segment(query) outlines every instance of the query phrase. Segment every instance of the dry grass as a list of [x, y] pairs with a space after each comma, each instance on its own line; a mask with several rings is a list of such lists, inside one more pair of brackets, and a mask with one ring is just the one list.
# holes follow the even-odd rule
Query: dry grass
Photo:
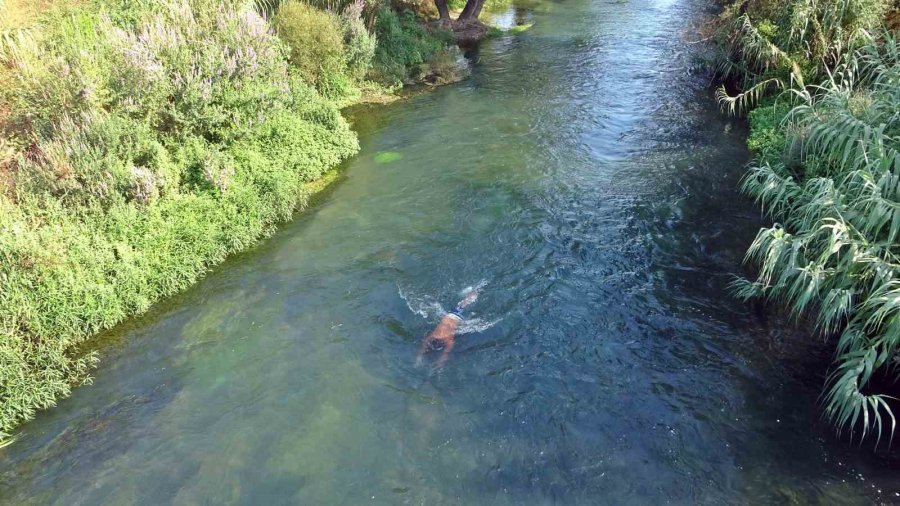
[[82, 2], [79, 0], [0, 0], [0, 30], [21, 28], [29, 25], [35, 22], [40, 14], [52, 8], [63, 6], [70, 7]]

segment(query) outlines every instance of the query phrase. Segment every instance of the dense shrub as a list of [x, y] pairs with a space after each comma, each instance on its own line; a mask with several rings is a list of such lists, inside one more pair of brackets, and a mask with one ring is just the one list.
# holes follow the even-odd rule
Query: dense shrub
[[782, 124], [790, 108], [785, 100], [780, 101], [770, 100], [750, 112], [748, 118], [750, 125], [750, 135], [747, 141], [748, 146], [761, 163], [777, 163], [782, 161], [782, 156], [786, 149], [786, 136]]
[[743, 183], [744, 190], [754, 197], [778, 223], [760, 231], [747, 254], [760, 269], [755, 279], [736, 282], [737, 293], [744, 298], [761, 297], [783, 303], [794, 313], [814, 315], [818, 330], [837, 339], [836, 366], [824, 395], [826, 415], [840, 428], [862, 436], [894, 431], [896, 405], [876, 377], [893, 384], [898, 378], [900, 355], [900, 137], [900, 44], [889, 35], [853, 51], [822, 86], [792, 90], [794, 106], [789, 112], [783, 107], [760, 107], [751, 114], [751, 144], [761, 155]]
[[430, 30], [418, 23], [414, 14], [409, 11], [398, 13], [388, 8], [381, 8], [376, 15], [375, 31], [378, 42], [373, 65], [373, 76], [378, 80], [387, 84], [395, 84], [407, 80], [410, 70], [429, 61], [436, 53], [451, 44], [453, 34], [438, 30]]
[[716, 95], [729, 112], [749, 112], [751, 134], [747, 143], [757, 156], [742, 185], [777, 223], [760, 231], [746, 256], [759, 270], [754, 280], [740, 279], [733, 284], [740, 298], [758, 297], [784, 304], [796, 315], [813, 316], [818, 331], [829, 337], [837, 336], [836, 367], [829, 378], [824, 398], [826, 415], [839, 428], [863, 436], [895, 431], [894, 400], [884, 389], [885, 381], [896, 381], [900, 356], [900, 312], [897, 308], [900, 250], [900, 196], [896, 182], [900, 171], [900, 124], [897, 117], [900, 76], [900, 46], [884, 26], [891, 0], [791, 0], [735, 1], [724, 10], [719, 31], [715, 71], [724, 83]]
[[[512, 4], [512, 0], [485, 0], [482, 8], [482, 12], [489, 13], [494, 13], [502, 11], [509, 8]], [[460, 11], [466, 6], [466, 0], [449, 0], [448, 5], [450, 9]]]
[[[101, 14], [89, 7], [0, 42], [0, 67], [16, 70], [5, 75], [0, 104], [13, 137], [4, 139], [9, 153], [0, 163], [5, 182], [0, 200], [0, 438], [84, 379], [95, 356], [79, 356], [74, 350], [82, 340], [194, 282], [211, 265], [254, 243], [306, 201], [305, 185], [357, 150], [355, 137], [331, 101], [325, 99], [287, 62], [291, 54], [262, 18], [240, 0], [158, 0], [137, 3], [117, 0], [124, 8]], [[337, 39], [342, 44], [339, 21], [330, 17]]]
[[333, 13], [318, 9], [299, 0], [290, 0], [281, 4], [274, 19], [278, 35], [290, 48], [290, 59], [292, 64], [298, 68], [302, 76], [316, 87], [323, 95], [336, 99], [353, 94], [353, 82], [349, 79], [341, 19]]
[[[13, 428], [84, 380], [97, 357], [76, 351], [87, 337], [149, 307], [155, 300], [183, 289], [232, 252], [248, 247], [304, 203], [316, 181], [357, 149], [356, 138], [336, 107], [353, 100], [364, 77], [385, 75], [391, 84], [407, 79], [410, 71], [432, 61], [437, 81], [457, 58], [447, 50], [449, 35], [424, 29], [412, 14], [399, 15], [389, 9], [363, 11], [362, 2], [318, 2], [323, 11], [296, 0], [99, 0], [72, 5], [62, 2], [31, 29], [6, 33], [0, 40], [0, 442]], [[367, 24], [386, 36], [383, 43], [367, 30]]]
[[357, 80], [361, 80], [365, 78], [369, 70], [374, 57], [377, 43], [375, 36], [368, 31], [363, 20], [363, 3], [358, 1], [348, 4], [343, 11], [341, 17], [345, 46], [347, 67], [351, 77]]
[[738, 95], [729, 95], [723, 87], [719, 94], [720, 101], [734, 112], [743, 112], [756, 104], [760, 98], [780, 89], [816, 83], [827, 77], [827, 72], [839, 65], [856, 49], [867, 42], [872, 31], [880, 29], [892, 0], [799, 0], [795, 1], [772, 0], [756, 2], [734, 2], [723, 14], [723, 24], [718, 36], [720, 51], [716, 63], [718, 73], [723, 79], [732, 81], [741, 89]]

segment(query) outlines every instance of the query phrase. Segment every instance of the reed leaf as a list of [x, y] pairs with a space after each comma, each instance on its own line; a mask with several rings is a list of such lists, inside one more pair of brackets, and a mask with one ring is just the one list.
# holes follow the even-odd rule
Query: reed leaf
[[[742, 190], [754, 198], [778, 224], [761, 230], [748, 250], [746, 260], [758, 266], [757, 279], [732, 282], [732, 289], [740, 299], [759, 297], [785, 304], [794, 315], [813, 314], [818, 328], [828, 335], [837, 334], [836, 364], [823, 395], [826, 416], [839, 431], [847, 431], [862, 440], [875, 434], [877, 446], [884, 432], [895, 432], [894, 398], [879, 390], [874, 378], [899, 379], [897, 365], [900, 355], [900, 216], [900, 77], [897, 41], [888, 35], [881, 43], [864, 46], [833, 71], [822, 85], [791, 91], [796, 103], [782, 126], [792, 146], [800, 146], [800, 169], [790, 169], [782, 163], [764, 163], [750, 168], [742, 183]], [[797, 25], [798, 35], [815, 28]]]

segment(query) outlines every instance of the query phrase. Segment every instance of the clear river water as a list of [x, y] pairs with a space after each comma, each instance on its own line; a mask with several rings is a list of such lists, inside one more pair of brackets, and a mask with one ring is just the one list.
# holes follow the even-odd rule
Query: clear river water
[[[0, 503], [22, 504], [844, 504], [900, 502], [897, 461], [837, 438], [819, 418], [818, 400], [830, 349], [810, 332], [733, 300], [726, 286], [742, 269], [742, 253], [763, 222], [755, 205], [735, 191], [748, 156], [743, 123], [720, 115], [702, 78], [690, 75], [693, 27], [706, 2], [687, 0], [569, 0], [544, 3], [505, 18], [535, 24], [527, 33], [488, 40], [470, 54], [471, 78], [390, 105], [358, 108], [350, 113], [363, 147], [334, 186], [271, 239], [215, 269], [197, 286], [101, 337], [95, 381], [23, 427], [18, 442], [0, 452]], [[417, 345], [465, 286], [486, 283], [442, 372], [414, 365]]]

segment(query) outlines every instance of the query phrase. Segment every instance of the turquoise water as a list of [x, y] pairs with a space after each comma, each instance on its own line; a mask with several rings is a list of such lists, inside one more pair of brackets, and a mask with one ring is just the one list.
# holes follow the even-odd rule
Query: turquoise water
[[[545, 4], [506, 17], [536, 24], [523, 35], [490, 40], [470, 55], [472, 78], [390, 105], [352, 111], [363, 150], [346, 168], [343, 178], [310, 209], [258, 247], [225, 263], [194, 288], [102, 338], [96, 381], [24, 427], [20, 441], [0, 452], [0, 501], [9, 504], [722, 504], [862, 504], [900, 499], [892, 462], [834, 438], [815, 406], [830, 351], [818, 339], [734, 301], [725, 289], [762, 220], [755, 206], [734, 191], [747, 159], [742, 123], [720, 116], [702, 79], [689, 75], [691, 27], [703, 4], [686, 0], [572, 0]], [[442, 373], [414, 365], [416, 347], [466, 286], [487, 282]]]

